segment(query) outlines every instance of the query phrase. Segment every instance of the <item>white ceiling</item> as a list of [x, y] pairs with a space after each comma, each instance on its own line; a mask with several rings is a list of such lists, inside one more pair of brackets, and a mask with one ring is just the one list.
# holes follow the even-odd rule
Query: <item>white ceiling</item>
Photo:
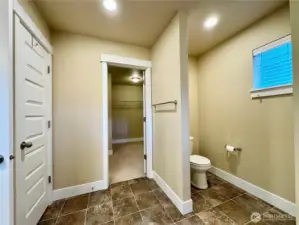
[[[232, 0], [228, 1], [224, 0], [207, 1], [193, 0], [140, 0], [136, 1], [124, 0], [118, 2], [119, 10], [114, 14], [109, 13], [101, 6], [101, 0], [36, 0], [37, 5], [42, 14], [43, 14], [51, 29], [93, 36], [108, 40], [148, 47], [152, 46], [163, 31], [167, 26], [178, 10], [189, 10], [189, 54], [194, 55], [199, 55], [214, 46], [268, 14], [283, 4], [288, 0]], [[219, 24], [212, 30], [208, 31], [203, 29], [203, 22], [206, 17], [213, 14], [218, 15], [220, 19]]]

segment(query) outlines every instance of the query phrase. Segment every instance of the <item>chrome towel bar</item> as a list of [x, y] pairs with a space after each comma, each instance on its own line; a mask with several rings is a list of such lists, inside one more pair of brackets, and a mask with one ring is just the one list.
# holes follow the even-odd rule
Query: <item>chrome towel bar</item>
[[173, 100], [175, 101], [170, 101], [166, 102], [158, 103], [151, 105], [154, 107], [160, 105], [169, 104], [173, 104], [177, 105], [177, 100]]

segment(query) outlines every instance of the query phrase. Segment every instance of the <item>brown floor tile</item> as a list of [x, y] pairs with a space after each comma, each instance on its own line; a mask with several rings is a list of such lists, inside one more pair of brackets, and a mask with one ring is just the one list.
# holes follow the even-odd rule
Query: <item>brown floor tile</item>
[[151, 191], [152, 192], [147, 192], [142, 194], [136, 195], [135, 199], [136, 197], [137, 204], [140, 210], [146, 209], [152, 207], [159, 205], [159, 202], [155, 194]]
[[227, 183], [223, 183], [223, 184], [216, 186], [215, 186], [212, 188], [221, 194], [229, 199], [236, 197], [244, 193], [244, 191], [238, 188], [231, 184]]
[[189, 213], [185, 215], [182, 215], [179, 210], [174, 206], [176, 205], [168, 205], [168, 206], [164, 208], [166, 212], [170, 217], [173, 221], [173, 222], [177, 222], [183, 219], [190, 217], [194, 215], [194, 212]]
[[110, 188], [118, 187], [119, 186], [128, 185], [128, 181], [121, 181], [123, 182], [119, 182], [110, 184]]
[[182, 220], [175, 224], [180, 225], [204, 225], [203, 221], [197, 216], [195, 215], [193, 216]]
[[132, 190], [134, 194], [135, 195], [136, 195], [147, 192], [151, 190], [151, 188], [149, 184], [146, 180], [140, 180], [139, 182], [135, 183], [134, 183], [130, 185]]
[[74, 197], [67, 199], [66, 200], [62, 210], [61, 215], [63, 215], [71, 213], [82, 210], [87, 208], [89, 196], [89, 194], [84, 194], [86, 195], [82, 195]]
[[245, 224], [248, 225], [269, 225], [265, 222], [263, 221], [255, 222], [251, 222], [253, 221], [250, 222]]
[[199, 213], [199, 212], [207, 210], [213, 207], [212, 203], [209, 200], [209, 199], [203, 197], [201, 194], [197, 193], [191, 196], [193, 201], [193, 210], [195, 213]]
[[[114, 221], [112, 221], [108, 222], [101, 225], [114, 225]], [[94, 224], [92, 225], [96, 225], [98, 224]]]
[[55, 225], [57, 220], [57, 218], [54, 219], [46, 220], [45, 220], [38, 223], [37, 225]]
[[295, 217], [292, 216], [276, 208], [273, 208], [268, 211], [269, 212], [264, 213], [262, 217], [263, 221], [264, 221], [269, 224], [274, 225], [283, 225], [281, 224], [290, 225], [294, 225], [296, 224], [296, 220]]
[[86, 210], [83, 210], [81, 211], [69, 214], [64, 216], [60, 216], [57, 221], [56, 225], [84, 225], [85, 221]]
[[160, 205], [155, 207], [154, 207], [141, 211], [141, 213], [142, 219], [145, 224], [149, 224], [162, 225], [173, 224], [173, 222], [166, 212], [164, 210], [162, 206]]
[[49, 206], [47, 208], [41, 219], [42, 220], [40, 221], [45, 220], [56, 218], [58, 217], [65, 202], [65, 200], [63, 199], [61, 200], [59, 200], [54, 202]]
[[146, 178], [145, 177], [141, 177], [139, 178], [133, 179], [128, 181], [128, 184], [133, 184], [141, 182], [146, 181]]
[[223, 195], [219, 192], [218, 192], [215, 190], [211, 188], [212, 189], [208, 189], [205, 191], [203, 191], [197, 192], [209, 201], [214, 207], [230, 199], [228, 197]]
[[115, 218], [117, 218], [125, 216], [129, 214], [131, 214], [139, 211], [137, 205], [137, 204], [134, 197], [127, 197], [129, 198], [124, 198], [120, 200], [117, 201], [113, 201], [113, 213]]
[[143, 224], [142, 221], [142, 220], [141, 216], [139, 212], [136, 213], [132, 214], [131, 214], [120, 218], [115, 220], [115, 225], [139, 225]]
[[197, 214], [201, 220], [202, 220], [205, 225], [236, 225], [235, 222], [225, 215], [222, 211], [215, 209], [210, 209], [212, 210], [204, 211], [203, 211], [198, 214]]
[[164, 208], [168, 206], [173, 206], [173, 203], [171, 201], [163, 191], [162, 189], [157, 189], [153, 191], [153, 192], [157, 197], [160, 203]]
[[113, 201], [120, 200], [120, 199], [133, 196], [133, 193], [128, 182], [120, 182], [122, 183], [115, 186], [111, 186], [111, 191], [112, 199]]
[[250, 221], [251, 213], [249, 212], [244, 208], [235, 202], [231, 200], [230, 200], [216, 207], [216, 210], [220, 209], [223, 212], [234, 221], [238, 224], [244, 224]]
[[86, 225], [100, 225], [110, 221], [113, 221], [113, 216], [112, 203], [104, 203], [106, 204], [98, 205], [96, 206], [88, 209], [86, 217]]
[[90, 195], [89, 206], [87, 207], [92, 207], [96, 205], [100, 205], [108, 202], [111, 201], [111, 196], [110, 189], [106, 189], [108, 190], [96, 191], [98, 192], [92, 192]]
[[207, 179], [210, 187], [219, 185], [225, 183], [227, 182], [223, 180], [215, 175], [211, 173], [207, 172]]
[[246, 194], [245, 194], [233, 199], [233, 200], [243, 207], [248, 211], [252, 213], [255, 212], [261, 213], [261, 214], [273, 208], [274, 207], [265, 202], [260, 199], [254, 197]]
[[196, 193], [201, 190], [191, 185], [191, 195], [192, 193]]
[[151, 179], [146, 180], [148, 181], [149, 185], [152, 190], [160, 188], [157, 184], [155, 180]]

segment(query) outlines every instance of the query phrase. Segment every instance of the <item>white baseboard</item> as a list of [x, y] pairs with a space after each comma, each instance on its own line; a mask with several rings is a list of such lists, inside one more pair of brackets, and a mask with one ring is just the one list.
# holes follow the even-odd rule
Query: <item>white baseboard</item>
[[95, 191], [107, 189], [109, 187], [106, 187], [104, 180], [100, 180], [100, 181], [93, 182], [75, 186], [59, 189], [53, 191], [53, 201], [54, 201], [75, 196], [84, 194]]
[[135, 138], [125, 139], [120, 139], [112, 140], [112, 144], [126, 143], [135, 142], [139, 142], [143, 141], [143, 137], [139, 138]]
[[113, 149], [112, 149], [110, 150], [109, 151], [109, 155], [113, 155]]
[[192, 199], [190, 199], [186, 201], [182, 201], [180, 198], [164, 180], [154, 171], [153, 172], [153, 177], [156, 182], [159, 186], [166, 194], [173, 203], [182, 214], [184, 215], [193, 211], [193, 207], [192, 206], [193, 204]]
[[240, 188], [257, 197], [289, 214], [293, 216], [296, 216], [296, 204], [285, 199], [266, 190], [259, 187], [240, 178], [227, 172], [215, 167], [212, 167], [209, 171], [214, 174], [226, 181]]

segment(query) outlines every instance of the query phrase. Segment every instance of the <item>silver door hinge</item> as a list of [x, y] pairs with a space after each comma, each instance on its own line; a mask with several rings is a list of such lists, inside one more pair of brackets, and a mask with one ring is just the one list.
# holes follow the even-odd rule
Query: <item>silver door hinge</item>
[[48, 176], [48, 182], [49, 184], [53, 182], [52, 181], [51, 176]]
[[143, 117], [143, 121], [146, 122], [146, 117]]
[[147, 160], [147, 155], [144, 155], [144, 160]]
[[51, 128], [51, 121], [49, 120], [47, 124], [48, 124], [48, 128]]
[[48, 70], [47, 68], [48, 74], [50, 74], [51, 70], [50, 71], [50, 66], [48, 66]]

